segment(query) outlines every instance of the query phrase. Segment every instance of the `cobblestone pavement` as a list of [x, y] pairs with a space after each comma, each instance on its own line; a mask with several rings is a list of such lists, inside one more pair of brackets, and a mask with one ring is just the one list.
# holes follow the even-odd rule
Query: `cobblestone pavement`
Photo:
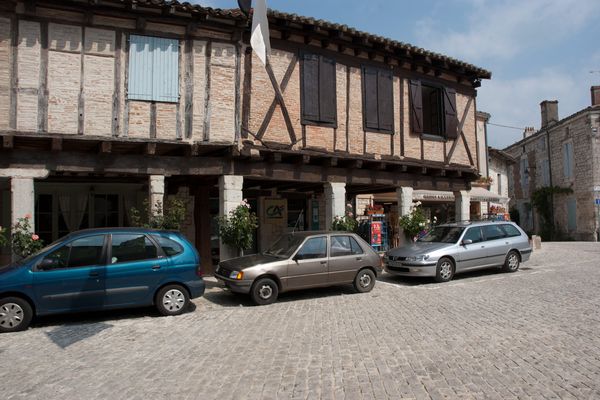
[[348, 287], [290, 293], [272, 306], [252, 307], [247, 299], [223, 291], [213, 283], [204, 298], [195, 300], [196, 310], [179, 317], [159, 317], [151, 310], [44, 318], [26, 332], [0, 335], [0, 398], [5, 399], [289, 399], [394, 399], [487, 398], [494, 399], [547, 398], [600, 399], [600, 243], [548, 243], [516, 274], [505, 274], [495, 271], [463, 275], [444, 285], [430, 281], [383, 276], [371, 294], [356, 294]]

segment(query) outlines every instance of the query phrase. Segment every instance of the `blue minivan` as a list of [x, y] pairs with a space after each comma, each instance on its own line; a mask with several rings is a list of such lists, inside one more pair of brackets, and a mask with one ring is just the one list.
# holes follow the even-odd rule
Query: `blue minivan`
[[186, 310], [191, 299], [202, 296], [206, 287], [201, 276], [199, 255], [193, 245], [178, 232], [136, 228], [104, 228], [84, 230], [72, 233], [27, 258], [0, 268], [0, 332], [12, 332], [26, 329], [34, 316], [72, 312], [79, 312], [155, 305], [162, 315], [178, 315]]

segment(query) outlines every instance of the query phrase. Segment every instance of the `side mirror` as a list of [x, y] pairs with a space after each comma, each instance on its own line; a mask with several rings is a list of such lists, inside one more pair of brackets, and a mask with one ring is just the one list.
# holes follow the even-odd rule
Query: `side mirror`
[[462, 241], [462, 245], [468, 245], [473, 243], [474, 242], [470, 239], [466, 239]]
[[55, 268], [59, 266], [58, 260], [50, 258], [45, 258], [38, 264], [38, 268], [41, 270], [49, 270]]

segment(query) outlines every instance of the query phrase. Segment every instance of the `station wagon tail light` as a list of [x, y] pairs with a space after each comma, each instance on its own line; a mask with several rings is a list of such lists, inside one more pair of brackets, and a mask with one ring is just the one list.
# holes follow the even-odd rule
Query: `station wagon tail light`
[[230, 275], [230, 277], [231, 279], [242, 280], [244, 275], [243, 271], [232, 271]]
[[196, 275], [201, 278], [203, 277], [202, 268], [201, 270], [200, 264], [196, 269]]

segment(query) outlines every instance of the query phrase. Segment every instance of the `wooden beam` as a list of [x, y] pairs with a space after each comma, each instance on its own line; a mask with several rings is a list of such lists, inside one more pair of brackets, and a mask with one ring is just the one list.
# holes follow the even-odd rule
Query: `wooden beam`
[[51, 150], [54, 152], [58, 152], [62, 151], [63, 145], [63, 141], [62, 137], [54, 137], [56, 138], [52, 138], [51, 145]]
[[10, 135], [12, 136], [3, 136], [3, 148], [10, 149], [12, 149], [14, 146], [14, 136]]
[[100, 143], [99, 150], [100, 153], [111, 153], [112, 151], [112, 143], [110, 142], [104, 141]]
[[145, 154], [150, 155], [154, 155], [156, 154], [157, 144], [153, 142], [149, 143], [146, 143], [144, 151]]

